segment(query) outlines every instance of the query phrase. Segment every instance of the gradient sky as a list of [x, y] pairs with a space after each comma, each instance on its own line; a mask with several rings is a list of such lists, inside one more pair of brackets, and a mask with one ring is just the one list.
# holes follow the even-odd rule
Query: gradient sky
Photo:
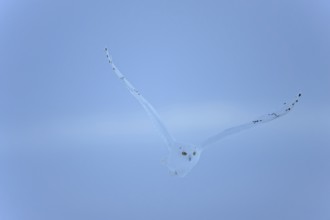
[[[67, 219], [161, 219], [292, 220], [330, 220], [330, 119], [329, 115], [330, 73], [330, 4], [328, 0], [230, 1], [146, 0], [70, 1], [13, 0], [0, 2], [0, 219], [12, 220]], [[290, 100], [300, 91], [303, 95], [302, 100], [292, 113], [276, 121], [228, 138], [214, 145], [203, 154], [199, 163], [185, 178], [172, 177], [160, 162], [166, 155], [166, 146], [141, 107], [114, 76], [104, 54], [104, 47], [108, 47], [117, 66], [155, 107], [176, 138], [185, 142], [197, 143], [227, 127], [243, 123], [277, 108], [285, 101]]]

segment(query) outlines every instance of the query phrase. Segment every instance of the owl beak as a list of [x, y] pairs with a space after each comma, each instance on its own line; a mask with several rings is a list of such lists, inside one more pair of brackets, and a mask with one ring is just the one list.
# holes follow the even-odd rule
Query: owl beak
[[189, 155], [188, 160], [191, 161], [192, 157], [190, 156]]

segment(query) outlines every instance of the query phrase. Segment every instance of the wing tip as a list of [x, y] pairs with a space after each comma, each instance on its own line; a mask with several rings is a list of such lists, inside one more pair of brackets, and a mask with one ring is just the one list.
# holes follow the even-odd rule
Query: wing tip
[[112, 58], [110, 54], [109, 55], [109, 51], [107, 47], [104, 48], [104, 49], [109, 63], [112, 64]]

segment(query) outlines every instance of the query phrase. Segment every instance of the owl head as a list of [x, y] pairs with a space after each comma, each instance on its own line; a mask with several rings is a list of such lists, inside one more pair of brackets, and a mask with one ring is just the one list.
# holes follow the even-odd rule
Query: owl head
[[201, 151], [197, 146], [189, 144], [186, 144], [176, 143], [176, 146], [172, 148], [169, 152], [169, 154], [165, 162], [165, 164], [169, 169], [171, 174], [174, 175], [182, 177], [183, 177], [190, 172], [189, 171], [198, 163], [200, 157]]

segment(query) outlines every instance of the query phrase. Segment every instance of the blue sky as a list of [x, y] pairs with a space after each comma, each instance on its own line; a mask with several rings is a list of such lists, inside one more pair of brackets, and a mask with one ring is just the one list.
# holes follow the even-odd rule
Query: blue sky
[[[13, 0], [0, 2], [0, 197], [0, 219], [76, 219], [308, 219], [329, 219], [330, 191], [329, 160], [330, 132], [329, 106], [330, 74], [330, 4], [327, 0], [309, 1], [183, 1], [62, 1]], [[224, 140], [214, 145], [202, 155], [200, 162], [188, 176], [182, 179], [169, 176], [165, 167], [159, 162], [166, 156], [166, 147], [141, 107], [113, 75], [104, 55], [104, 47], [108, 47], [117, 66], [156, 108], [176, 138], [185, 142], [198, 143], [208, 136], [230, 126], [245, 122], [277, 108], [285, 101], [290, 100], [299, 92], [303, 93], [302, 100], [292, 113], [278, 120]]]

